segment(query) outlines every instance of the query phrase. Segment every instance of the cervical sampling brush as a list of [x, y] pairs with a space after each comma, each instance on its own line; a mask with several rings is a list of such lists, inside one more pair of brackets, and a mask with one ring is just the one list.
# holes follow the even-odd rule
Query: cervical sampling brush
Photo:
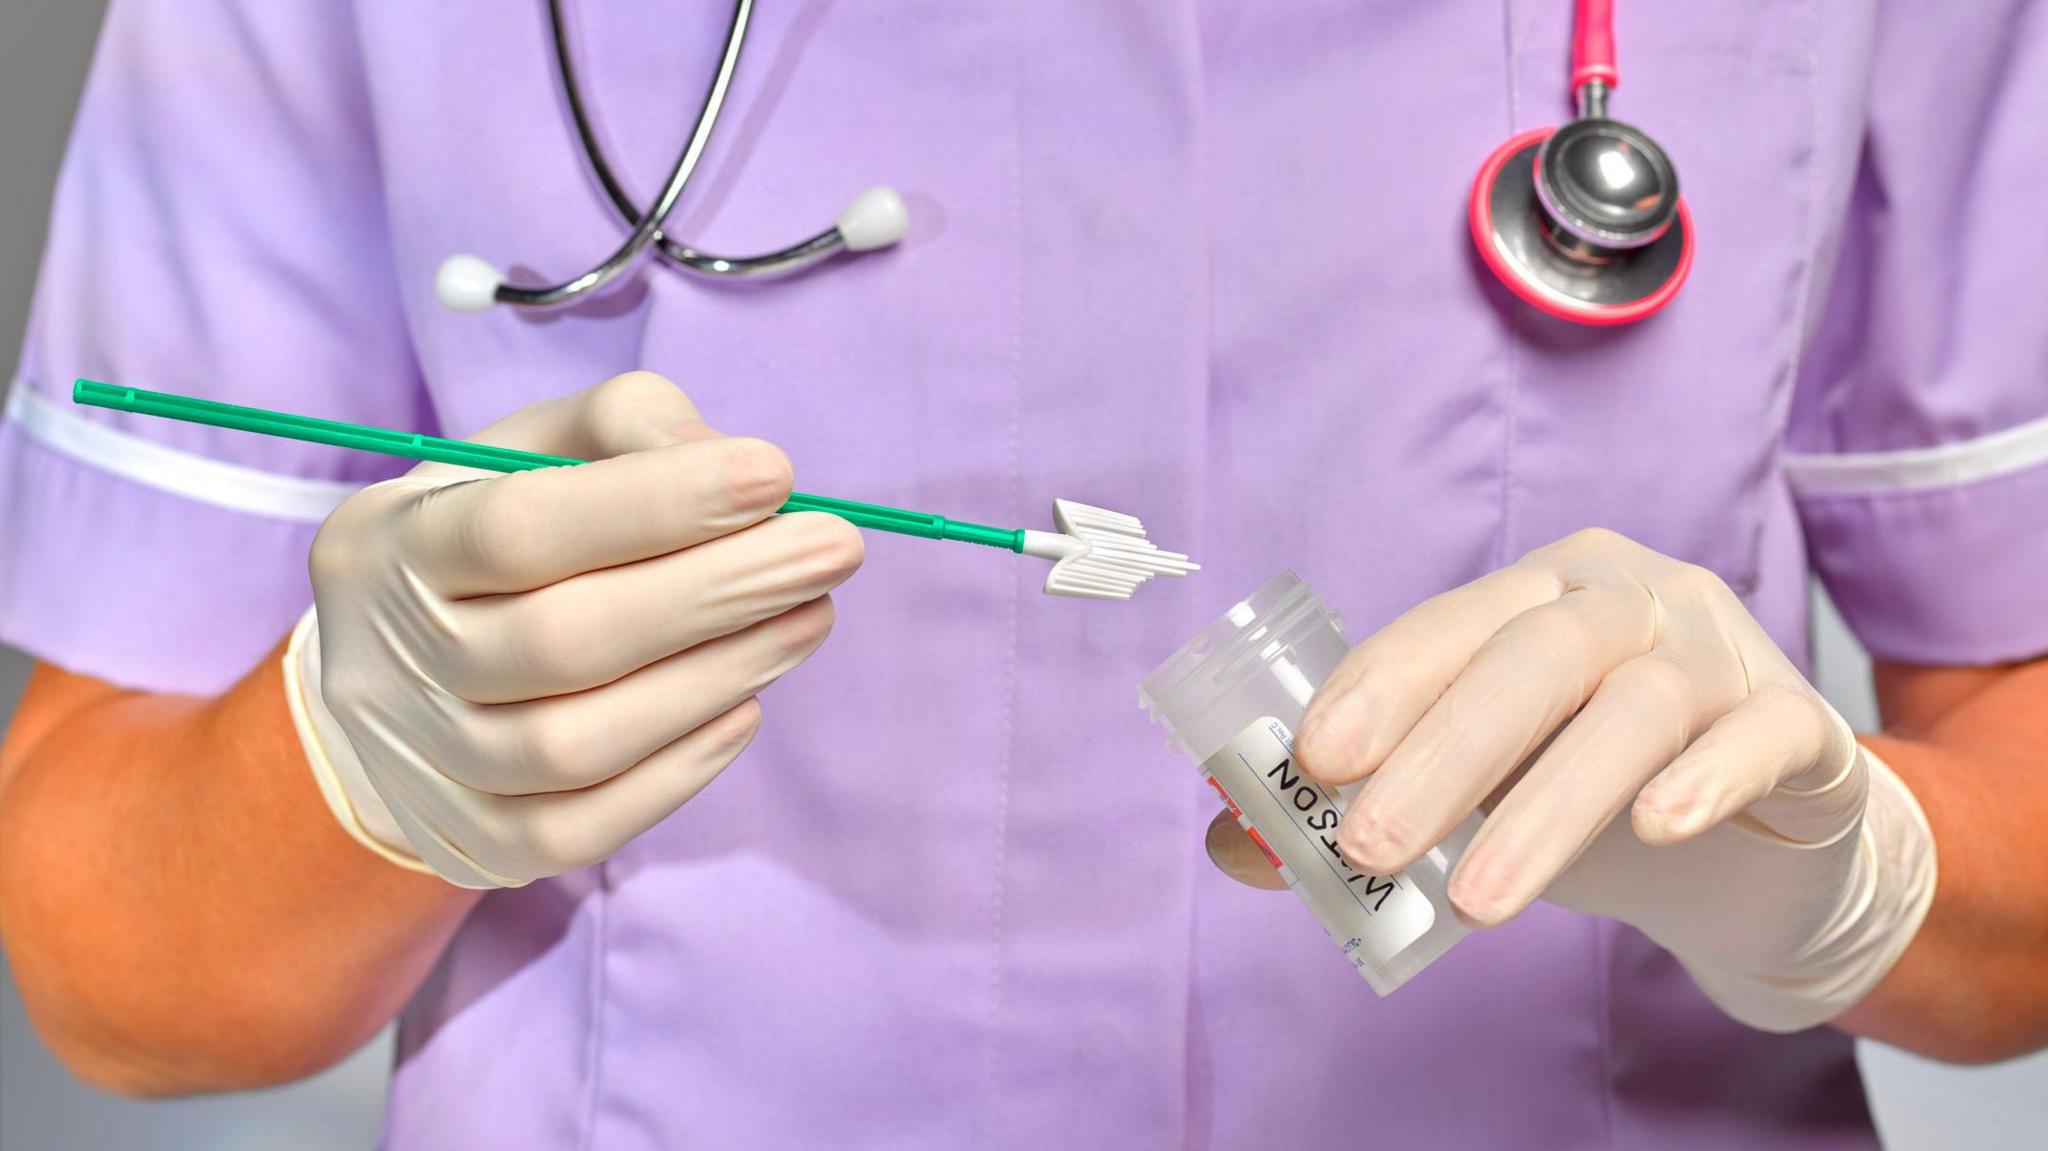
[[[1137, 517], [1063, 499], [1054, 500], [1055, 532], [999, 528], [950, 520], [936, 515], [794, 492], [779, 512], [818, 511], [838, 515], [861, 527], [917, 537], [983, 544], [1055, 561], [1043, 587], [1048, 595], [1127, 600], [1137, 588], [1158, 575], [1181, 576], [1200, 568], [1183, 554], [1163, 551], [1151, 543]], [[228, 404], [80, 379], [73, 385], [75, 403], [409, 458], [502, 472], [575, 465], [585, 461]]]

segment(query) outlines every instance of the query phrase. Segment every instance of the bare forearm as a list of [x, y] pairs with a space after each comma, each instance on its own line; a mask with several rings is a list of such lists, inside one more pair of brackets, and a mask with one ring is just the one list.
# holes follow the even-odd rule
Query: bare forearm
[[1867, 740], [1913, 790], [1927, 815], [1937, 844], [1939, 875], [1935, 900], [1915, 940], [1890, 974], [1866, 1000], [1836, 1021], [1842, 1028], [1939, 1058], [1978, 1063], [2017, 1055], [2048, 1043], [2048, 662], [1973, 674], [1959, 669], [1884, 669], [1879, 676], [1887, 721], [1900, 735]]
[[91, 680], [39, 668], [0, 765], [0, 928], [30, 1013], [55, 1050], [80, 1074], [116, 1089], [153, 1093], [240, 1087], [295, 1078], [337, 1059], [376, 1031], [414, 989], [474, 899], [473, 894], [391, 866], [354, 843], [334, 824], [303, 762], [272, 658], [235, 688], [214, 700], [120, 692]]

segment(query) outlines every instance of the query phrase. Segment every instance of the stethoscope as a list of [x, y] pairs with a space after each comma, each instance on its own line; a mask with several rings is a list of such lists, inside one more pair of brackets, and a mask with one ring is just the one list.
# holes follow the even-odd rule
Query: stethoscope
[[[1671, 300], [1685, 280], [1692, 260], [1693, 228], [1668, 155], [1645, 132], [1606, 116], [1607, 97], [1616, 83], [1612, 0], [1577, 0], [1571, 78], [1579, 116], [1559, 129], [1540, 128], [1513, 137], [1491, 153], [1475, 179], [1469, 212], [1472, 235], [1486, 266], [1516, 295], [1548, 314], [1582, 324], [1627, 324], [1655, 313]], [[540, 288], [509, 285], [497, 268], [475, 255], [452, 255], [437, 270], [436, 294], [445, 305], [457, 311], [481, 311], [497, 303], [529, 307], [557, 306], [593, 296], [624, 273], [650, 248], [679, 269], [723, 281], [786, 275], [842, 253], [892, 246], [907, 229], [907, 211], [895, 191], [881, 186], [861, 193], [828, 230], [789, 247], [758, 256], [731, 258], [702, 253], [663, 234], [662, 227], [686, 187], [717, 122], [744, 41], [753, 0], [737, 0], [723, 52], [689, 141], [673, 167], [660, 197], [642, 213], [625, 193], [602, 150], [583, 101], [570, 50], [561, 0], [548, 0], [555, 60], [581, 147], [618, 215], [634, 227], [624, 243], [600, 264], [572, 279]]]
[[708, 278], [730, 281], [771, 278], [805, 269], [842, 252], [862, 252], [894, 245], [907, 231], [907, 209], [894, 189], [883, 186], [864, 191], [841, 213], [834, 226], [790, 247], [752, 257], [724, 257], [698, 251], [663, 234], [664, 223], [681, 197], [714, 130], [744, 42], [753, 0], [737, 0], [718, 66], [686, 147], [676, 160], [659, 198], [643, 212], [627, 195], [603, 152], [583, 101], [568, 42], [561, 0], [549, 0], [549, 19], [556, 63], [580, 144], [613, 207], [633, 229], [625, 241], [600, 264], [573, 278], [540, 288], [510, 285], [500, 270], [477, 255], [452, 255], [439, 266], [435, 282], [436, 295], [444, 305], [456, 311], [477, 312], [500, 303], [532, 308], [558, 306], [591, 298], [626, 272], [650, 249], [675, 267]]
[[1571, 78], [1579, 116], [1559, 129], [1543, 128], [1519, 134], [1496, 149], [1481, 167], [1473, 187], [1469, 213], [1473, 239], [1486, 266], [1518, 297], [1550, 315], [1586, 325], [1618, 325], [1645, 318], [1668, 304], [1686, 279], [1693, 257], [1693, 226], [1670, 158], [1644, 131], [1606, 116], [1607, 98], [1619, 79], [1615, 61], [1612, 0], [1577, 0]]

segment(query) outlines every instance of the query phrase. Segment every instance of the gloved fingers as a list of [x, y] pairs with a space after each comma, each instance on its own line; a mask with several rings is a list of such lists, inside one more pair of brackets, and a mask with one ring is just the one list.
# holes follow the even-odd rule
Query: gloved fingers
[[1605, 677], [1596, 692], [1498, 803], [1463, 855], [1449, 885], [1449, 897], [1464, 918], [1488, 927], [1508, 921], [1543, 893], [1632, 801], [1642, 786], [1683, 751], [1695, 731], [1711, 720], [1715, 701], [1705, 694], [1694, 670], [1658, 651], [1625, 662]]
[[1229, 811], [1225, 809], [1212, 819], [1205, 834], [1205, 850], [1213, 865], [1225, 875], [1247, 886], [1264, 890], [1285, 890], [1287, 885], [1277, 867]]
[[460, 601], [444, 607], [451, 624], [446, 641], [422, 645], [429, 675], [453, 693], [473, 703], [508, 703], [587, 690], [610, 682], [690, 647], [737, 631], [830, 592], [858, 569], [865, 551], [861, 533], [846, 520], [824, 513], [797, 513], [780, 516], [686, 550], [627, 565], [590, 572], [523, 594]]
[[576, 791], [517, 797], [481, 796], [471, 810], [485, 815], [467, 828], [472, 855], [495, 873], [523, 881], [580, 869], [604, 860], [687, 802], [741, 754], [757, 733], [761, 717], [760, 703], [751, 697], [602, 784]]
[[1854, 820], [1861, 804], [1854, 737], [1826, 703], [1810, 692], [1774, 687], [1753, 693], [1722, 717], [1644, 787], [1632, 805], [1631, 823], [1639, 839], [1656, 846], [1687, 841], [1742, 812], [1774, 833], [1796, 842], [1824, 842]]
[[1376, 770], [1469, 663], [1475, 652], [1515, 616], [1561, 596], [1564, 587], [1552, 572], [1520, 562], [1432, 598], [1406, 612], [1351, 650], [1313, 697], [1296, 738], [1302, 768], [1325, 785], [1346, 785]]
[[1469, 663], [1382, 764], [1351, 803], [1339, 831], [1339, 846], [1354, 866], [1377, 875], [1402, 868], [1430, 849], [1578, 710], [1610, 671], [1649, 649], [1655, 638], [1655, 601], [1633, 584], [1586, 585], [1513, 617], [1473, 655]]
[[483, 735], [476, 746], [439, 764], [442, 773], [471, 790], [509, 796], [576, 790], [604, 782], [761, 691], [813, 654], [829, 635], [835, 616], [830, 596], [821, 596], [743, 629], [672, 655], [597, 689], [528, 701], [475, 708]]
[[736, 437], [716, 437], [649, 449], [576, 467], [549, 468], [448, 485], [420, 493], [398, 529], [412, 567], [440, 597], [452, 599], [532, 590], [580, 574], [664, 555], [740, 530], [771, 515], [788, 497], [793, 480], [789, 460], [779, 448], [762, 440]]
[[[677, 386], [654, 372], [628, 371], [570, 395], [540, 401], [520, 408], [468, 438], [473, 442], [580, 459], [593, 460], [716, 436], [687, 395]], [[478, 474], [472, 469], [432, 463], [415, 468], [411, 474], [444, 478], [471, 478]]]

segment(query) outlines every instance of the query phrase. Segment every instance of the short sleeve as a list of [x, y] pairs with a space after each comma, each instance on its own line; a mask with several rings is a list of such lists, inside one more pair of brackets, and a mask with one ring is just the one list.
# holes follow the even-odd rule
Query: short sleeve
[[1870, 70], [1867, 131], [1830, 292], [1795, 393], [1784, 469], [1798, 506], [1812, 562], [1851, 626], [1875, 656], [1906, 662], [1973, 665], [2048, 654], [2048, 214], [2041, 208], [2048, 168], [2048, 6], [2012, 1], [1966, 4], [1881, 4]]
[[375, 145], [351, 12], [342, 4], [117, 0], [108, 14], [55, 192], [50, 231], [23, 353], [0, 426], [0, 638], [54, 664], [137, 688], [210, 693], [249, 670], [311, 600], [304, 567], [309, 542], [324, 513], [353, 489], [399, 470], [394, 463], [326, 448], [73, 406], [69, 390], [77, 377], [388, 426], [429, 428], [432, 422], [394, 285]]

